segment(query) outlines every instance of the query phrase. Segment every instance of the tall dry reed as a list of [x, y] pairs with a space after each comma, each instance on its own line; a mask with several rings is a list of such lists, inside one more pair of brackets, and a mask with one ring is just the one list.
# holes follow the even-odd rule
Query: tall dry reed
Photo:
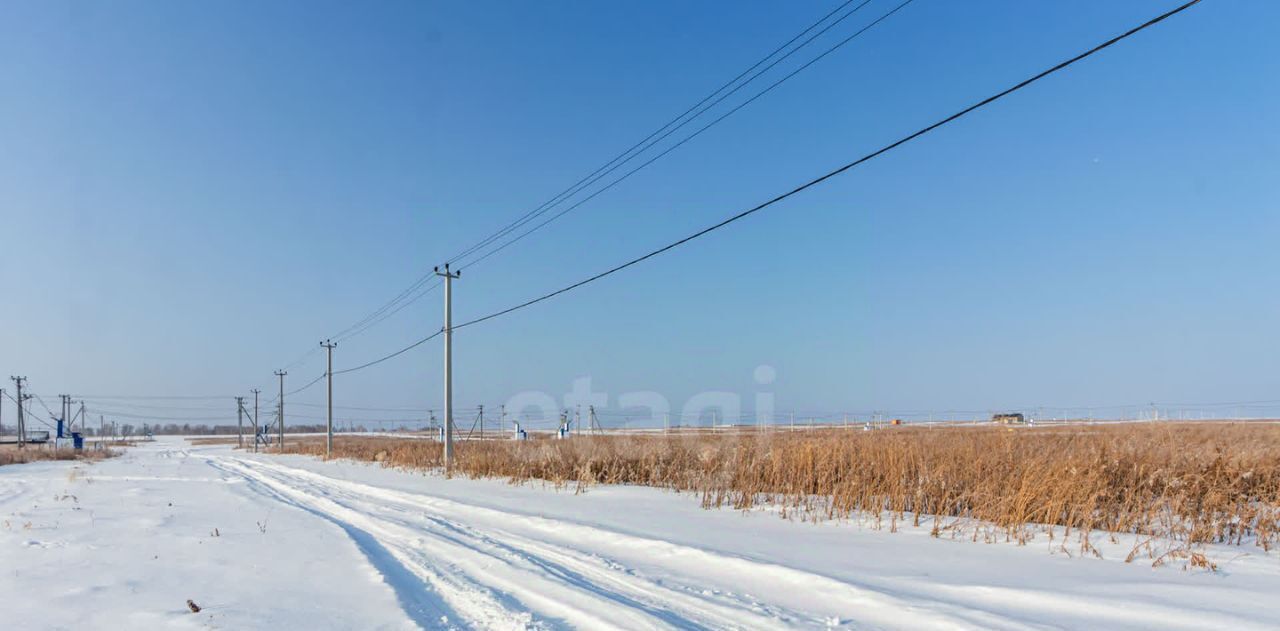
[[49, 460], [97, 460], [117, 455], [117, 451], [88, 449], [78, 451], [73, 449], [65, 448], [54, 449], [48, 446], [36, 445], [30, 445], [25, 448], [20, 449], [15, 446], [6, 446], [0, 449], [0, 465], [21, 464], [38, 461]]
[[[893, 529], [904, 523], [929, 527], [934, 534], [1025, 542], [1039, 534], [1077, 540], [1083, 551], [1098, 554], [1091, 533], [1130, 533], [1139, 537], [1130, 558], [1144, 551], [1161, 563], [1172, 555], [1199, 565], [1208, 563], [1195, 549], [1205, 543], [1252, 543], [1270, 550], [1280, 535], [1280, 425], [1217, 423], [1187, 424], [1155, 423], [1112, 426], [1072, 426], [1029, 428], [900, 428], [870, 432], [841, 430], [716, 434], [578, 436], [570, 440], [471, 441], [458, 444], [455, 473], [475, 477], [502, 477], [513, 481], [544, 480], [558, 485], [631, 484], [698, 492], [706, 507], [776, 507], [785, 515], [808, 519], [857, 517]], [[432, 441], [339, 437], [335, 455], [410, 469], [437, 469], [442, 466], [440, 445]], [[322, 455], [322, 440], [291, 441], [290, 452]]]

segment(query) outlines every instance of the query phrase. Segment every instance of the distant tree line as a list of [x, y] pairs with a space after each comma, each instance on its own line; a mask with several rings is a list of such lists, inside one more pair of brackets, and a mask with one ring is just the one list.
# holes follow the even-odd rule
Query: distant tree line
[[[149, 430], [155, 435], [235, 435], [240, 431], [236, 425], [226, 425], [182, 424], [171, 423], [167, 424], [141, 425], [141, 432], [145, 434]], [[326, 431], [326, 424], [292, 424], [286, 425], [285, 433], [322, 433]], [[379, 430], [370, 430], [363, 425], [349, 426], [344, 425], [340, 427], [335, 427], [335, 431], [352, 432], [366, 432]], [[247, 434], [252, 434], [253, 426], [247, 423], [243, 427], [243, 431]], [[406, 425], [391, 431], [411, 431]], [[278, 431], [275, 425], [271, 425], [268, 430], [273, 433]], [[121, 425], [121, 429], [133, 427], [129, 425]]]
[[[101, 429], [101, 434], [107, 436], [130, 437], [142, 436], [150, 433], [154, 435], [192, 435], [203, 436], [226, 435], [235, 436], [239, 430], [236, 425], [212, 425], [183, 423], [151, 424], [145, 423], [138, 425], [127, 423], [112, 424], [108, 422]], [[335, 427], [335, 431], [349, 432], [392, 431], [405, 432], [416, 430], [405, 425], [396, 428], [382, 427], [370, 429], [363, 425]], [[321, 424], [286, 425], [286, 433], [324, 433], [327, 425]], [[83, 428], [78, 422], [71, 431], [77, 431], [88, 437], [95, 437], [100, 435], [100, 426], [95, 423]], [[7, 424], [0, 428], [0, 435], [12, 435], [16, 433], [16, 428]], [[247, 435], [253, 432], [253, 426], [246, 423], [242, 429]], [[29, 427], [28, 431], [46, 431], [46, 427]], [[277, 430], [273, 424], [269, 430], [273, 435]]]

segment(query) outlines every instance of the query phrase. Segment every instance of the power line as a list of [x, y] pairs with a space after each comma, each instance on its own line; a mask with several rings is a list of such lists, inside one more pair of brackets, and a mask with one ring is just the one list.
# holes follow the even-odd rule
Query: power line
[[231, 395], [200, 395], [166, 396], [126, 395], [99, 395], [71, 394], [72, 398], [83, 399], [118, 400], [122, 399], [133, 400], [222, 400], [235, 398]]
[[[309, 382], [303, 386], [285, 393], [284, 392], [284, 396], [289, 396], [303, 391], [317, 383], [326, 376], [323, 372], [321, 375]], [[276, 400], [280, 399], [276, 396]]]
[[393, 358], [439, 336], [443, 333], [442, 329], [407, 346], [380, 358], [358, 366], [337, 371], [333, 371], [335, 375], [353, 372], [367, 368]]
[[441, 285], [440, 281], [430, 285], [412, 297], [405, 300], [398, 305], [393, 309], [370, 321], [363, 326], [340, 337], [334, 337], [335, 340], [342, 341], [349, 339], [393, 316], [405, 308], [415, 303], [422, 298]]
[[805, 29], [674, 118], [623, 152], [538, 207], [526, 213], [501, 229], [446, 261], [451, 264], [509, 233], [539, 215], [544, 213], [642, 153], [652, 146], [692, 121], [810, 43], [816, 38], [849, 17], [871, 1], [866, 0], [804, 42], [770, 64], [765, 68], [686, 119], [688, 115], [694, 112], [792, 44], [854, 1], [847, 0]]
[[[361, 365], [341, 370], [334, 371], [333, 375], [345, 374], [361, 370], [376, 365], [405, 353], [437, 337], [443, 333], [443, 329], [430, 335], [418, 340], [387, 355]], [[301, 387], [285, 393], [285, 396], [287, 396], [301, 392], [313, 386], [324, 378], [327, 374], [323, 373], [314, 379]], [[273, 401], [278, 400], [278, 396], [266, 402], [268, 405]]]
[[31, 394], [44, 408], [48, 414], [51, 419], [55, 419], [59, 416], [52, 412], [51, 408], [47, 404], [37, 393], [32, 392]]
[[[943, 119], [778, 196], [674, 242], [588, 278], [522, 303], [454, 326], [455, 329], [471, 326], [533, 305], [590, 283], [649, 259], [721, 228], [845, 172], [861, 164], [964, 116], [1092, 55], [1199, 2], [1194, 0], [1176, 8], [1076, 56], [1058, 64], [1011, 87], [959, 111]], [[398, 356], [442, 334], [440, 330], [392, 353], [362, 365], [334, 372], [335, 375], [358, 371]], [[889, 12], [789, 75], [783, 81], [894, 13], [913, 1], [907, 0]], [[311, 382], [287, 394], [300, 392], [319, 382], [326, 375], [322, 374]], [[765, 91], [781, 84], [777, 82]]]
[[[601, 193], [607, 191], [656, 161], [685, 145], [685, 143], [694, 139], [739, 111], [762, 97], [790, 79], [837, 50], [854, 40], [896, 13], [907, 5], [911, 4], [915, 0], [906, 0], [857, 31], [822, 52], [802, 65], [771, 84], [744, 101], [719, 116], [711, 122], [704, 125], [695, 132], [690, 134], [674, 145], [668, 147], [658, 154], [645, 161], [635, 168], [630, 170], [589, 195], [553, 215], [548, 219], [511, 239], [476, 259], [468, 262], [467, 266], [473, 266], [504, 250], [508, 247], [535, 232], [572, 211], [592, 200]], [[861, 9], [862, 4], [853, 10]]]
[[154, 405], [131, 403], [127, 401], [113, 401], [105, 399], [86, 399], [83, 400], [90, 404], [106, 403], [108, 405], [121, 406], [133, 409], [152, 410], [202, 411], [216, 411], [224, 409], [226, 406], [201, 406], [197, 407], [185, 406], [176, 406]]
[[454, 326], [456, 330], [520, 310], [590, 283], [654, 257], [735, 222], [830, 179], [979, 109], [1072, 65], [1135, 34], [1187, 9], [1201, 0], [1192, 0], [1177, 7], [1073, 57], [923, 128], [764, 202], [662, 247], [593, 276], [519, 304]]
[[914, 1], [906, 0], [861, 29], [855, 32], [818, 55], [697, 130], [589, 195], [494, 249], [467, 263], [468, 267], [473, 266], [487, 259], [581, 206], [692, 140], [763, 96], [769, 93], [818, 61], [852, 41]]
[[[394, 412], [433, 412], [442, 408], [438, 406], [433, 408], [421, 407], [368, 407], [346, 406], [337, 406], [333, 406], [335, 410], [371, 411]], [[291, 405], [296, 406], [322, 408], [328, 407], [324, 404], [317, 404], [293, 402]]]
[[129, 413], [101, 408], [93, 407], [88, 407], [89, 413], [100, 414], [106, 416], [144, 420], [155, 420], [180, 422], [201, 421], [199, 422], [230, 420], [230, 413], [218, 416], [190, 417], [162, 415], [152, 415]]
[[[30, 410], [29, 405], [23, 408], [24, 415], [29, 415], [36, 420], [51, 430], [55, 429], [51, 422], [47, 422], [43, 419], [39, 417], [38, 413]], [[17, 405], [22, 406], [22, 403], [16, 399], [6, 391], [0, 390], [0, 393], [4, 394], [4, 396], [15, 402]], [[41, 400], [42, 406], [44, 406], [50, 415], [50, 421], [52, 420], [53, 414]], [[32, 393], [35, 398], [39, 399], [38, 395]]]
[[[1197, 4], [1200, 0], [1191, 0], [1126, 32], [980, 101], [934, 123], [773, 198], [660, 248], [593, 276], [519, 304], [454, 326], [453, 328], [463, 328], [511, 313], [568, 292], [666, 252], [764, 209], [847, 171], [1017, 91], [1049, 75], [1053, 74]], [[855, 33], [752, 98], [758, 97], [824, 56], [912, 2], [907, 0], [861, 30]], [[380, 358], [358, 366], [334, 372], [335, 375], [358, 371], [386, 361], [406, 352], [442, 334], [443, 329]], [[323, 373], [309, 383], [286, 394], [294, 394], [307, 389], [325, 377]], [[412, 287], [393, 300], [391, 304], [413, 291]], [[428, 277], [424, 276], [415, 286], [421, 286]], [[696, 132], [691, 138], [706, 129], [709, 125]], [[738, 111], [745, 103], [728, 112]], [[492, 256], [492, 251], [479, 260]], [[723, 120], [723, 116], [710, 124]], [[532, 230], [539, 229], [545, 222]], [[516, 238], [523, 238], [527, 232]]]
[[[448, 260], [451, 263], [504, 236], [571, 197], [636, 157], [655, 144], [694, 120], [716, 105], [753, 81], [765, 72], [811, 43], [815, 39], [853, 14], [872, 0], [865, 0], [804, 42], [789, 51], [762, 70], [741, 83], [739, 81], [855, 1], [846, 0], [831, 11], [726, 83], [650, 134], [571, 186], [493, 234]], [[423, 287], [435, 274], [426, 273], [415, 280], [409, 287], [362, 319], [328, 338], [339, 342], [353, 337], [389, 318], [426, 295], [439, 286], [439, 282]], [[286, 367], [286, 370], [302, 363], [317, 351], [313, 348]], [[693, 115], [688, 116], [735, 84], [739, 84]], [[491, 252], [482, 258], [487, 258], [497, 252]], [[616, 180], [604, 190], [613, 186]]]
[[301, 364], [312, 355], [318, 353], [317, 349], [313, 348], [301, 355], [296, 359], [285, 365], [284, 370], [289, 370]]
[[420, 277], [409, 287], [383, 306], [360, 321], [348, 327], [330, 338], [340, 341], [353, 337], [390, 317], [421, 298], [439, 286], [438, 282], [428, 286], [410, 298], [409, 296], [419, 289], [434, 277], [434, 271]]
[[[760, 71], [671, 129], [667, 128], [712, 98], [852, 2], [848, 0], [767, 56], [670, 122], [572, 186], [484, 240], [450, 259], [451, 263], [506, 235], [549, 211], [634, 159], [657, 143], [667, 138], [819, 37], [870, 2], [866, 0]], [[864, 33], [903, 8], [914, 0], [906, 0], [894, 8], [748, 99], [660, 153], [549, 218], [468, 263], [473, 266], [487, 259], [597, 197], [638, 172], [687, 143], [776, 88], [828, 55]], [[374, 318], [339, 340], [354, 336], [394, 315], [441, 285], [438, 281], [379, 317]], [[619, 162], [615, 162], [642, 144], [643, 148]], [[415, 287], [421, 286], [429, 276], [423, 276], [415, 283]], [[398, 300], [415, 288], [411, 287], [394, 300]]]

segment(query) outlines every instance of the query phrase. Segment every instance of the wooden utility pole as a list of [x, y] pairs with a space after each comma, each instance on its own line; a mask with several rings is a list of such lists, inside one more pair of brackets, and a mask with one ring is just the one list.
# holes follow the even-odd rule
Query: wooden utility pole
[[444, 462], [446, 473], [451, 469], [453, 456], [453, 432], [452, 363], [452, 352], [451, 339], [452, 335], [451, 314], [451, 281], [460, 277], [460, 272], [451, 272], [447, 262], [442, 273], [439, 267], [435, 268], [435, 274], [444, 278], [444, 324], [443, 328], [444, 336], [444, 402], [445, 406], [444, 433]]
[[278, 443], [279, 441], [278, 449], [281, 454], [284, 450], [284, 426], [285, 422], [284, 409], [284, 378], [288, 372], [283, 370], [278, 370], [273, 373], [279, 378], [278, 415]]
[[327, 350], [327, 369], [326, 373], [327, 379], [327, 424], [326, 447], [326, 458], [332, 457], [333, 435], [333, 379], [332, 358], [333, 350], [337, 344], [327, 339], [319, 344]]

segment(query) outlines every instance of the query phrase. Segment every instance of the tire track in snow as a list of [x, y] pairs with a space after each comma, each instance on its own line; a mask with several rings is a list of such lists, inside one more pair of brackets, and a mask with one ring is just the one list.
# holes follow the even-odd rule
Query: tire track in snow
[[529, 617], [518, 615], [502, 606], [493, 594], [435, 570], [439, 565], [418, 557], [413, 550], [393, 544], [412, 538], [412, 533], [401, 532], [332, 503], [281, 484], [246, 467], [241, 462], [208, 457], [211, 466], [225, 472], [243, 477], [255, 491], [321, 518], [335, 525], [347, 534], [395, 593], [407, 615], [422, 628], [463, 629], [478, 625], [482, 628], [527, 628], [520, 621]]
[[[888, 627], [1007, 627], [1027, 625], [989, 612], [925, 599], [909, 599], [803, 571], [580, 524], [514, 513], [332, 478], [312, 472], [262, 461], [234, 458], [237, 465], [249, 475], [265, 477], [280, 485], [350, 512], [418, 535], [418, 541], [400, 542], [401, 547], [434, 547], [479, 584], [508, 591], [530, 608], [580, 627], [602, 628], [600, 620], [589, 624], [581, 615], [604, 618], [603, 625], [630, 628], [678, 627], [683, 628], [775, 628], [781, 625], [826, 626], [827, 618], [780, 604], [763, 602], [742, 592], [766, 593], [775, 598], [798, 590], [846, 610], [842, 620]], [[513, 572], [524, 577], [513, 586], [507, 575]], [[561, 600], [548, 610], [547, 593]], [[565, 604], [576, 611], [561, 610]]]
[[[530, 608], [546, 617], [535, 626], [587, 628], [597, 629], [704, 628], [695, 617], [664, 610], [661, 605], [636, 601], [627, 595], [602, 589], [584, 578], [565, 580], [574, 573], [544, 560], [533, 562], [530, 556], [496, 552], [481, 541], [456, 536], [459, 531], [432, 527], [432, 522], [406, 521], [399, 515], [332, 490], [318, 487], [309, 481], [283, 476], [258, 460], [213, 463], [269, 487], [274, 496], [281, 497], [306, 510], [338, 517], [344, 529], [360, 523], [357, 529], [374, 534], [413, 571], [430, 567], [447, 567], [447, 574], [432, 572], [426, 582], [437, 585], [441, 582], [468, 582], [472, 596], [483, 593], [495, 597], [510, 593], [509, 610], [478, 617], [474, 603], [455, 604], [455, 611], [482, 627], [491, 628], [532, 620]], [[741, 621], [741, 616], [717, 619], [717, 628], [745, 628]]]
[[[376, 500], [375, 508], [395, 504], [433, 513], [421, 517], [444, 527], [468, 531], [490, 545], [503, 546], [515, 555], [533, 551], [538, 559], [551, 559], [601, 583], [616, 583], [660, 601], [669, 600], [705, 607], [711, 595], [699, 593], [716, 578], [697, 578], [697, 569], [725, 564], [737, 584], [753, 577], [768, 576], [763, 591], [782, 585], [784, 591], [807, 591], [831, 602], [849, 602], [854, 615], [840, 615], [841, 620], [893, 627], [1054, 628], [1042, 619], [1047, 610], [1067, 614], [1085, 607], [1117, 624], [1139, 627], [1154, 623], [1171, 628], [1207, 628], [1227, 623], [1241, 629], [1263, 629], [1245, 619], [1220, 612], [1206, 612], [1149, 602], [1138, 605], [1129, 601], [1096, 595], [1086, 598], [1037, 590], [979, 585], [919, 584], [914, 580], [887, 579], [878, 587], [860, 586], [782, 566], [725, 555], [655, 539], [634, 536], [604, 528], [368, 485], [269, 462], [257, 463], [285, 475]], [[826, 620], [781, 606], [759, 602], [749, 596], [736, 600], [735, 605], [770, 615], [768, 627], [781, 624], [823, 626]], [[640, 552], [661, 557], [676, 574], [647, 576], [636, 565]], [[630, 549], [638, 554], [622, 554], [622, 561], [599, 553], [603, 549], [612, 552]], [[533, 534], [516, 534], [519, 525], [533, 526]], [[702, 602], [680, 598], [681, 592], [698, 594]], [[580, 550], [585, 541], [593, 545], [594, 550]], [[725, 621], [712, 621], [712, 627], [724, 627]], [[644, 589], [658, 583], [663, 589]]]

